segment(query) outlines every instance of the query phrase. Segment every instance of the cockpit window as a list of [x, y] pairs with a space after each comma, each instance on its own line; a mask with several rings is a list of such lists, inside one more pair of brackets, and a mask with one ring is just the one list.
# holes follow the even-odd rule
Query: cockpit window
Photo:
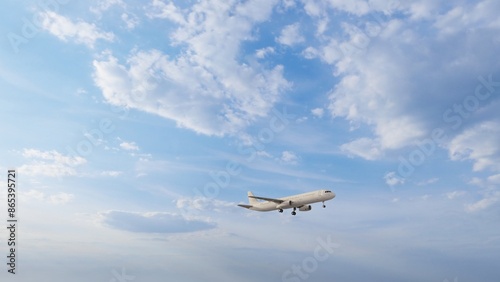
[[326, 189], [325, 193], [333, 193], [331, 191], [327, 190]]

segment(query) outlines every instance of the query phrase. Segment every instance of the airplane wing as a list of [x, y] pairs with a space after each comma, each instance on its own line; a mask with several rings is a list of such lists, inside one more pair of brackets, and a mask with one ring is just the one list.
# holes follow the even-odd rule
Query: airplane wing
[[248, 197], [262, 200], [269, 201], [279, 204], [283, 203], [284, 201], [284, 200], [269, 198], [264, 197], [252, 196], [248, 196]]
[[252, 205], [238, 204], [238, 206], [249, 209], [250, 207], [251, 209]]

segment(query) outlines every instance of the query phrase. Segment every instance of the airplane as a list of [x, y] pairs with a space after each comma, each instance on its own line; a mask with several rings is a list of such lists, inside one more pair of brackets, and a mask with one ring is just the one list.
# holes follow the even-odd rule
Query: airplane
[[[254, 196], [251, 191], [248, 192], [248, 196], [249, 204], [238, 204], [238, 206], [245, 208], [256, 211], [267, 211], [278, 210], [281, 214], [283, 211], [283, 209], [293, 208], [292, 215], [296, 215], [296, 210], [298, 207], [299, 211], [310, 211], [312, 208], [310, 204], [318, 202], [323, 202], [323, 208], [327, 207], [324, 202], [332, 199], [336, 196], [335, 193], [329, 190], [317, 190], [311, 192], [289, 196], [277, 199], [271, 198]], [[262, 200], [264, 201], [257, 201]]]

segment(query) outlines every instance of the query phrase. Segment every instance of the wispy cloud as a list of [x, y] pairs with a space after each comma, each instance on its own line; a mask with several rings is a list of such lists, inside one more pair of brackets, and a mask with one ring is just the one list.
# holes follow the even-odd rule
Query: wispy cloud
[[267, 56], [271, 54], [275, 53], [275, 49], [272, 47], [264, 47], [266, 48], [259, 49], [256, 51], [255, 56], [260, 59], [264, 59]]
[[73, 194], [65, 193], [59, 193], [49, 196], [47, 198], [50, 203], [58, 205], [61, 204], [65, 204], [73, 200], [74, 199], [74, 195]]
[[75, 197], [74, 195], [69, 193], [61, 192], [55, 194], [47, 195], [43, 192], [36, 190], [32, 189], [26, 192], [23, 192], [23, 196], [35, 199], [39, 201], [46, 202], [53, 205], [63, 205], [68, 203], [72, 201]]
[[478, 212], [482, 210], [484, 210], [497, 203], [500, 201], [500, 191], [496, 191], [491, 193], [487, 193], [484, 198], [474, 203], [466, 205], [466, 210], [469, 212]]
[[294, 152], [288, 151], [283, 151], [281, 155], [280, 160], [282, 163], [291, 164], [297, 164], [299, 160], [299, 158]]
[[135, 151], [139, 150], [139, 148], [136, 144], [135, 142], [128, 142], [124, 141], [119, 144], [119, 146], [123, 149], [129, 151]]
[[60, 15], [52, 11], [47, 11], [40, 13], [42, 28], [46, 30], [58, 38], [64, 41], [69, 41], [71, 40], [79, 44], [83, 44], [90, 48], [94, 48], [95, 42], [100, 39], [107, 41], [112, 41], [115, 39], [115, 35], [111, 32], [106, 32], [102, 31], [94, 24], [85, 22], [81, 20], [74, 22], [68, 18]]
[[222, 200], [203, 197], [199, 197], [189, 198], [184, 197], [176, 200], [176, 207], [181, 210], [190, 212], [191, 210], [198, 211], [220, 211], [228, 209], [236, 208], [236, 203], [224, 201]]
[[341, 145], [341, 150], [347, 154], [351, 156], [358, 156], [368, 160], [375, 160], [382, 156], [382, 151], [380, 147], [380, 143], [376, 140], [368, 138], [360, 138], [345, 144]]
[[420, 186], [424, 186], [429, 185], [435, 183], [439, 181], [439, 178], [435, 177], [428, 179], [420, 181], [421, 182], [416, 183], [416, 185]]
[[394, 172], [389, 172], [384, 176], [384, 180], [385, 180], [387, 185], [392, 186], [400, 185], [405, 183], [405, 179], [398, 177], [396, 173]]
[[473, 170], [478, 171], [489, 169], [496, 171], [500, 171], [500, 122], [492, 121], [487, 121], [466, 130], [454, 138], [449, 145], [449, 152], [451, 160], [470, 160], [474, 161]]
[[500, 202], [500, 192], [498, 186], [500, 183], [500, 174], [495, 174], [489, 176], [485, 178], [473, 177], [469, 183], [469, 184], [477, 186], [481, 189], [480, 190], [481, 199], [473, 203], [466, 204], [466, 211], [471, 212], [477, 212], [488, 209]]
[[127, 29], [131, 30], [133, 29], [140, 24], [140, 21], [138, 17], [133, 14], [129, 13], [122, 13], [121, 18], [126, 25]]
[[322, 108], [315, 108], [311, 110], [311, 112], [315, 117], [319, 118], [323, 117], [323, 116], [325, 112], [326, 111]]
[[66, 156], [54, 150], [50, 151], [42, 151], [35, 149], [24, 149], [22, 153], [23, 156], [31, 161], [18, 168], [27, 175], [36, 176], [36, 175], [53, 177], [72, 176], [78, 175], [74, 167], [76, 167], [86, 163], [86, 159], [78, 156]]
[[124, 173], [121, 171], [104, 171], [100, 173], [101, 176], [105, 176], [116, 177], [121, 175]]
[[446, 193], [446, 197], [451, 200], [464, 196], [467, 193], [464, 191], [454, 191], [452, 192]]
[[100, 213], [101, 222], [110, 227], [121, 230], [140, 233], [176, 233], [193, 232], [215, 228], [217, 224], [210, 222], [197, 219], [189, 219], [177, 214], [162, 212], [152, 212], [140, 213], [114, 210]]
[[158, 18], [167, 19], [175, 23], [180, 24], [187, 24], [182, 9], [178, 7], [171, 1], [166, 2], [158, 0], [153, 0], [148, 8], [146, 12], [150, 18]]
[[90, 11], [97, 14], [101, 14], [101, 13], [110, 9], [111, 7], [116, 6], [125, 6], [125, 3], [121, 0], [103, 0], [99, 1], [94, 5], [89, 8]]
[[438, 16], [434, 26], [444, 35], [449, 36], [461, 32], [465, 28], [472, 28], [476, 29], [481, 28], [500, 28], [500, 21], [494, 11], [500, 8], [498, 1], [478, 1], [480, 2], [470, 4], [465, 6], [457, 6]]

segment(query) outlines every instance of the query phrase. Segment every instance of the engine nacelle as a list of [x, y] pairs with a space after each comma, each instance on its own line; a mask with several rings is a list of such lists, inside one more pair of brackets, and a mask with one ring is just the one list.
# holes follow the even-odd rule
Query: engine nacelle
[[310, 211], [312, 209], [311, 205], [306, 205], [301, 207], [298, 209], [301, 211]]
[[278, 205], [277, 206], [278, 209], [282, 209], [291, 207], [292, 206], [292, 202], [290, 199], [289, 201], [285, 201]]

